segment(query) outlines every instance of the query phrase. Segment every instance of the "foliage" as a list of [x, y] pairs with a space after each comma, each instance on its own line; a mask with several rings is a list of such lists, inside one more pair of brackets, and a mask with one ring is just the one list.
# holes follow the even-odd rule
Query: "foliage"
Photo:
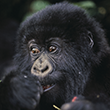
[[97, 8], [94, 2], [92, 1], [83, 1], [79, 2], [73, 3], [78, 6], [79, 6], [84, 9], [85, 9], [87, 13], [88, 13], [92, 16], [95, 16], [97, 14], [97, 10], [96, 12]]
[[[32, 2], [30, 6], [30, 11], [24, 16], [24, 20], [27, 16], [29, 16], [38, 11], [46, 7], [47, 6], [51, 4], [47, 1], [43, 0], [36, 0]], [[85, 11], [86, 9], [88, 13], [92, 16], [96, 15], [97, 14], [96, 7], [95, 3], [91, 1], [83, 1], [79, 2], [76, 2], [72, 4], [77, 5], [85, 9]]]
[[30, 6], [30, 11], [25, 15], [23, 20], [27, 18], [27, 17], [32, 15], [34, 13], [41, 10], [50, 4], [49, 2], [42, 0], [36, 0], [32, 2]]

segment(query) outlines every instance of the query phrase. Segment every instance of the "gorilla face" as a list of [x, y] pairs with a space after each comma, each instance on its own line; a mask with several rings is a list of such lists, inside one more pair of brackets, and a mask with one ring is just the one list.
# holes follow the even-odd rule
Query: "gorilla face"
[[[49, 99], [49, 102], [53, 101], [54, 97], [56, 97], [56, 101], [59, 97], [63, 98], [62, 100], [68, 96], [67, 94], [69, 94], [72, 96], [83, 92], [83, 87], [87, 79], [87, 77], [89, 73], [87, 70], [89, 65], [87, 63], [86, 59], [88, 59], [89, 55], [89, 50], [86, 50], [86, 47], [78, 45], [76, 42], [76, 45], [73, 41], [73, 43], [66, 42], [68, 41], [65, 39], [61, 39], [61, 38], [57, 36], [58, 37], [53, 37], [46, 39], [37, 39], [37, 37], [33, 39], [33, 38], [26, 43], [27, 39], [23, 40], [26, 41], [23, 43], [24, 49], [22, 46], [22, 51], [27, 51], [25, 58], [27, 61], [22, 62], [22, 66], [20, 67], [28, 68], [31, 74], [33, 74], [37, 76], [43, 88], [44, 92], [43, 96], [47, 97], [43, 99]], [[85, 72], [85, 68], [86, 70], [87, 72]], [[81, 57], [84, 56], [85, 58]], [[83, 50], [80, 49], [83, 48]], [[86, 55], [84, 54], [87, 53]]]
[[[61, 71], [60, 73], [61, 70], [58, 70], [58, 65], [55, 65], [59, 62], [57, 61], [62, 59], [58, 58], [59, 57], [61, 57], [60, 50], [61, 52], [61, 45], [62, 47], [61, 40], [58, 38], [54, 38], [52, 39], [46, 40], [45, 44], [47, 45], [42, 46], [38, 45], [37, 47], [37, 43], [36, 45], [35, 40], [31, 40], [29, 44], [31, 59], [34, 61], [33, 65], [31, 69], [31, 73], [37, 76], [38, 76], [39, 79], [43, 87], [44, 91], [44, 92], [48, 91], [53, 88], [55, 87], [56, 83], [54, 82], [57, 82], [53, 80], [55, 76], [55, 79], [59, 79], [57, 78], [58, 76], [57, 77], [58, 72], [60, 76]], [[47, 78], [47, 82], [46, 80], [45, 78]]]
[[[88, 79], [88, 75], [90, 74], [92, 65], [93, 62], [98, 63], [100, 58], [99, 56], [100, 48], [95, 41], [95, 46], [94, 43], [94, 39], [99, 39], [94, 37], [99, 35], [96, 31], [94, 24], [99, 25], [94, 20], [90, 20], [86, 15], [83, 10], [82, 10], [78, 7], [71, 5], [69, 5], [65, 3], [66, 4], [59, 4], [56, 6], [49, 7], [35, 14], [22, 23], [18, 33], [17, 44], [17, 53], [15, 57], [15, 61], [20, 65], [19, 67], [21, 71], [27, 70], [32, 74], [37, 76], [44, 90], [43, 99], [51, 103], [59, 100], [56, 99], [58, 99], [65, 101], [66, 101], [68, 97], [72, 97], [75, 95], [81, 94], [86, 83]], [[98, 29], [97, 29], [100, 34], [102, 30]], [[100, 42], [102, 42], [101, 39]], [[65, 8], [66, 5], [66, 10]], [[91, 34], [94, 33], [93, 35]]]

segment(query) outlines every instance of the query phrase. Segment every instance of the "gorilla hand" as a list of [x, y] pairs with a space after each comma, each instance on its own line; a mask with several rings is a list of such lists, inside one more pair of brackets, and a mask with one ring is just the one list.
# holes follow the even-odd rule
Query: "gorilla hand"
[[19, 74], [14, 77], [10, 80], [10, 85], [12, 93], [12, 97], [14, 97], [10, 99], [12, 103], [12, 105], [13, 103], [15, 107], [16, 106], [20, 108], [27, 109], [31, 109], [31, 110], [35, 108], [39, 103], [41, 94], [42, 94], [43, 90], [38, 80], [36, 80], [36, 77], [30, 74], [30, 73], [28, 74]]
[[78, 98], [73, 102], [72, 102], [64, 104], [61, 108], [61, 110], [95, 110], [94, 105], [95, 104], [93, 104], [89, 101], [84, 99], [80, 99]]

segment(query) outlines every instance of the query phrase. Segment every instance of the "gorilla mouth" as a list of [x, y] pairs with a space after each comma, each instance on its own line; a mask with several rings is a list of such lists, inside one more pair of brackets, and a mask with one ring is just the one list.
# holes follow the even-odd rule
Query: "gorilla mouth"
[[42, 85], [44, 92], [46, 92], [52, 89], [55, 85], [56, 84], [51, 84], [49, 85], [45, 85], [47, 86]]

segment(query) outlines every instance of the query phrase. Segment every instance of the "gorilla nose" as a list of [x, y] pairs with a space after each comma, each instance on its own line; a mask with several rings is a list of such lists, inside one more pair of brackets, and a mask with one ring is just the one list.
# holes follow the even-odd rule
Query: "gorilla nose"
[[31, 73], [38, 76], [44, 77], [51, 73], [53, 68], [50, 62], [47, 60], [41, 62], [40, 60], [36, 60], [33, 65], [31, 69]]
[[33, 68], [34, 71], [36, 72], [43, 73], [45, 72], [49, 69], [48, 66], [47, 64], [44, 68], [41, 64], [39, 67], [39, 68], [35, 65]]

